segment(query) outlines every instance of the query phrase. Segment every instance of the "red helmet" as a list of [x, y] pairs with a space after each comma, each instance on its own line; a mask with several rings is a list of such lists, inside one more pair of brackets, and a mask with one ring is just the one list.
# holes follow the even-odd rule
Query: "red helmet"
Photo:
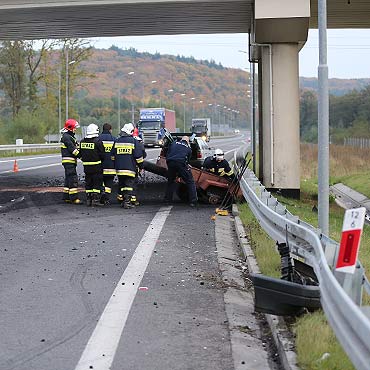
[[78, 121], [74, 119], [67, 119], [65, 123], [64, 128], [60, 131], [63, 132], [72, 131], [80, 127]]

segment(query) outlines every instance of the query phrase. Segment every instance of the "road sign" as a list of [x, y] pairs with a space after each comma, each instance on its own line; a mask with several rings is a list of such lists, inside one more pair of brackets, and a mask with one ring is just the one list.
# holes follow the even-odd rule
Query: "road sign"
[[342, 235], [339, 250], [339, 254], [338, 259], [336, 265], [336, 270], [339, 271], [349, 273], [354, 273], [358, 256], [359, 247], [366, 211], [367, 210], [364, 207], [346, 210], [343, 223]]

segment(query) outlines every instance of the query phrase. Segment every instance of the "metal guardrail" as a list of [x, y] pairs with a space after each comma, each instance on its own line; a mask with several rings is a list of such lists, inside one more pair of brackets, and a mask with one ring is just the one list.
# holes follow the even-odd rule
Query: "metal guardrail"
[[60, 144], [58, 143], [54, 143], [56, 144], [32, 144], [12, 145], [0, 145], [0, 151], [12, 151], [17, 150], [15, 151], [35, 150], [54, 149], [60, 148]]
[[[361, 307], [362, 293], [362, 287], [365, 287], [366, 292], [370, 293], [370, 285], [364, 273], [362, 266], [358, 263], [355, 274], [350, 276], [335, 274], [333, 268], [336, 259], [339, 246], [337, 242], [324, 235], [317, 229], [293, 215], [268, 192], [252, 171], [247, 169], [240, 184], [244, 197], [261, 226], [270, 237], [280, 243], [288, 241], [291, 248], [291, 253], [304, 259], [306, 263], [313, 267], [319, 282], [322, 306], [329, 323], [343, 348], [356, 368], [362, 370], [368, 370], [370, 365], [370, 307]], [[235, 163], [237, 163], [236, 152], [234, 156]]]

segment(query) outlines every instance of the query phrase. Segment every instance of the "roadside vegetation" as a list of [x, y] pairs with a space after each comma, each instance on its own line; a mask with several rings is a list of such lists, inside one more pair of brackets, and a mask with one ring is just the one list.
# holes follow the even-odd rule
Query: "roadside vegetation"
[[[354, 368], [347, 356], [341, 347], [327, 321], [323, 312], [320, 310], [314, 313], [309, 313], [298, 318], [293, 326], [296, 340], [296, 350], [300, 368], [307, 370], [349, 370]], [[333, 145], [330, 146], [330, 184], [341, 182], [370, 197], [370, 168], [368, 161], [370, 150]], [[301, 144], [301, 197], [299, 201], [278, 196], [280, 202], [284, 204], [292, 214], [316, 227], [318, 226], [317, 203], [317, 144]], [[240, 215], [248, 234], [262, 273], [274, 277], [280, 277], [280, 257], [275, 247], [275, 242], [269, 238], [261, 228], [246, 204], [241, 204], [240, 209]], [[339, 242], [343, 222], [344, 210], [337, 205], [332, 197], [330, 204], [330, 237]], [[370, 271], [370, 227], [364, 227], [360, 250], [359, 257], [366, 271]], [[370, 305], [370, 298], [365, 295], [364, 304]]]

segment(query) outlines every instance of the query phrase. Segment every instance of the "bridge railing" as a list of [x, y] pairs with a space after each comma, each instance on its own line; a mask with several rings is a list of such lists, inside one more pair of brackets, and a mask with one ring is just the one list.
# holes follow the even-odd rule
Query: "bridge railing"
[[[370, 306], [362, 306], [362, 296], [363, 288], [370, 295], [370, 284], [359, 261], [354, 275], [347, 274], [340, 276], [335, 273], [334, 268], [339, 246], [337, 242], [322, 234], [320, 230], [315, 228], [292, 214], [274, 197], [265, 188], [251, 170], [247, 169], [240, 184], [244, 197], [257, 220], [268, 235], [274, 240], [280, 243], [288, 241], [292, 254], [304, 259], [307, 264], [313, 267], [319, 282], [322, 306], [328, 321], [338, 340], [356, 368], [364, 370], [369, 369], [370, 359]], [[237, 163], [236, 152], [233, 160]]]

